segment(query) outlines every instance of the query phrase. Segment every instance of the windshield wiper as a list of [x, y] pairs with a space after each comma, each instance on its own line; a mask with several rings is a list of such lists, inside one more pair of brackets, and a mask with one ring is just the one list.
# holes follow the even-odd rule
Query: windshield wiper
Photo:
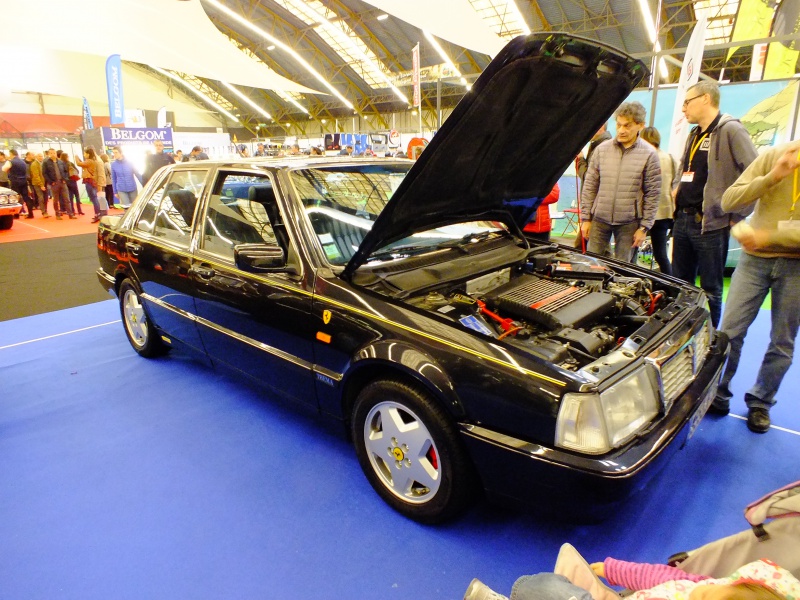
[[379, 252], [372, 253], [367, 260], [368, 263], [374, 260], [383, 260], [389, 258], [394, 259], [407, 257], [421, 251], [431, 250], [435, 250], [439, 248], [439, 245], [421, 244], [408, 244], [390, 248]]
[[501, 230], [492, 230], [476, 233], [470, 233], [456, 240], [452, 240], [440, 243], [436, 247], [441, 249], [448, 248], [455, 248], [465, 253], [468, 253], [468, 249], [471, 244], [488, 240], [493, 238], [500, 234], [505, 235], [505, 232]]

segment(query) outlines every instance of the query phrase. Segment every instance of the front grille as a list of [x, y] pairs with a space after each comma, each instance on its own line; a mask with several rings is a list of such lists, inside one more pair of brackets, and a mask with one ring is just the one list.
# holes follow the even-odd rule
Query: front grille
[[692, 382], [704, 363], [709, 349], [710, 333], [708, 321], [706, 321], [698, 332], [686, 342], [676, 354], [660, 365], [661, 379], [663, 396], [668, 409], [675, 400], [688, 386]]

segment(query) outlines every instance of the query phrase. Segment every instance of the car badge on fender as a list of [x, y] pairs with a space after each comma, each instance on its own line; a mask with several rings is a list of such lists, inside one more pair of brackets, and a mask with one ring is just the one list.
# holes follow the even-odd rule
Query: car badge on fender
[[323, 321], [325, 325], [329, 324], [332, 315], [331, 314], [330, 310], [324, 310], [323, 313]]

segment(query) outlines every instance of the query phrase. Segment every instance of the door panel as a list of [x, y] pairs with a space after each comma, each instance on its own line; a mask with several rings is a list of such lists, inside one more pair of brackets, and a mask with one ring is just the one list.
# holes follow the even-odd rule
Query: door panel
[[208, 173], [207, 169], [194, 169], [189, 171], [175, 171], [162, 181], [143, 208], [133, 229], [136, 238], [128, 241], [125, 248], [133, 271], [144, 293], [146, 307], [153, 321], [171, 339], [176, 339], [200, 350], [204, 349], [195, 322], [194, 286], [189, 275], [192, 264], [190, 249], [191, 230], [198, 198], [202, 192], [203, 184]]
[[270, 244], [287, 243], [270, 178], [262, 174], [223, 172], [217, 178], [204, 213], [200, 246], [193, 262], [190, 275], [196, 290], [195, 301], [201, 338], [211, 356], [269, 385], [282, 394], [316, 405], [312, 374], [312, 346], [310, 328], [311, 295], [302, 276], [286, 273], [251, 274], [238, 270], [234, 264], [234, 247], [238, 244]]

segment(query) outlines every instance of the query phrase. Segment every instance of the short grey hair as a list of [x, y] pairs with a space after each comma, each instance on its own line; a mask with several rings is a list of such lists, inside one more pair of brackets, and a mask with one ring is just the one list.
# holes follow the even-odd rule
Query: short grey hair
[[712, 106], [719, 107], [720, 101], [720, 94], [718, 82], [707, 80], [701, 80], [686, 91], [694, 90], [697, 95], [703, 95], [708, 94], [710, 98]]
[[614, 113], [614, 117], [623, 117], [628, 118], [638, 124], [644, 124], [646, 116], [646, 108], [639, 102], [633, 101], [631, 102], [623, 102]]

